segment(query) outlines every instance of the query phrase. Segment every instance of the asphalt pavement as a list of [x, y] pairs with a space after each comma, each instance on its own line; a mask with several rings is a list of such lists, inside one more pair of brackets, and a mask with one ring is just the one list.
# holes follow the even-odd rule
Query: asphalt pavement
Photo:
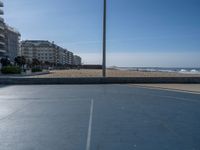
[[200, 150], [200, 94], [185, 93], [176, 91], [168, 91], [155, 89], [151, 89], [129, 85], [35, 85], [33, 86], [0, 86], [0, 150], [157, 150]]

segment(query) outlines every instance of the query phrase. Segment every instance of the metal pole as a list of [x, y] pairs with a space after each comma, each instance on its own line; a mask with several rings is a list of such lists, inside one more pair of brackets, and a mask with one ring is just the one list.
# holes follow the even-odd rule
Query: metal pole
[[103, 77], [106, 77], [106, 16], [107, 4], [107, 0], [104, 0], [104, 9], [103, 14], [104, 12], [103, 17], [103, 62], [102, 67], [103, 71], [102, 69]]

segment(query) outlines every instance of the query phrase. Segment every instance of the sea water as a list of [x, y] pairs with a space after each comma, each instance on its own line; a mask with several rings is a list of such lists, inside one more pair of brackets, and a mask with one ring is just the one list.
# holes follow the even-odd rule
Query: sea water
[[200, 68], [172, 68], [156, 67], [114, 67], [114, 69], [123, 70], [139, 71], [152, 72], [167, 72], [176, 73], [191, 74], [200, 74]]

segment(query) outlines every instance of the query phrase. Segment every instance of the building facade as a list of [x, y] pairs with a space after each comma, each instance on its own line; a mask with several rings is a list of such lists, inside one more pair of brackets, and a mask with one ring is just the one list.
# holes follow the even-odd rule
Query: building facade
[[20, 48], [19, 44], [20, 36], [21, 36], [19, 32], [15, 29], [7, 25], [5, 25], [5, 42], [6, 56], [8, 56], [8, 58], [12, 61], [10, 62], [14, 62], [14, 60], [18, 55], [19, 57], [20, 53], [19, 48]]
[[74, 65], [81, 65], [82, 61], [80, 56], [74, 55], [74, 60], [73, 61]]
[[74, 55], [72, 52], [68, 51], [67, 55], [68, 59], [68, 63], [69, 65], [73, 65], [73, 61]]
[[5, 25], [4, 21], [3, 16], [4, 13], [2, 9], [3, 7], [4, 6], [2, 1], [0, 1], [0, 58], [5, 57], [6, 56], [5, 41]]
[[73, 65], [73, 62], [74, 58], [73, 53], [57, 45], [52, 42], [40, 40], [28, 40], [26, 41], [22, 41], [21, 44], [21, 54], [23, 57], [24, 55], [27, 60], [27, 61], [31, 62], [34, 60], [32, 59], [37, 59], [41, 62], [45, 63], [46, 62], [56, 65]]
[[66, 58], [66, 50], [62, 49], [64, 48], [58, 47], [58, 64], [63, 65], [65, 65], [67, 61]]
[[32, 59], [37, 59], [42, 62], [44, 63], [47, 62], [54, 64], [57, 64], [58, 57], [57, 54], [56, 46], [48, 41], [41, 41], [37, 40], [39, 41], [22, 41], [20, 45], [21, 45], [21, 54], [23, 57], [24, 55], [27, 60], [27, 61], [31, 62], [34, 60]]
[[12, 61], [10, 62], [14, 62], [15, 56], [16, 58], [19, 54], [19, 47], [20, 33], [13, 28], [5, 24], [3, 17], [4, 13], [2, 9], [4, 6], [3, 2], [1, 0], [0, 3], [0, 58], [7, 57]]

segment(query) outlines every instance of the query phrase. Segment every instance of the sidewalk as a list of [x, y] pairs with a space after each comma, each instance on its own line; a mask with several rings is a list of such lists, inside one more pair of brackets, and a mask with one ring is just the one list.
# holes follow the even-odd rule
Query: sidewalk
[[24, 78], [36, 76], [41, 75], [45, 75], [51, 73], [48, 71], [45, 71], [41, 72], [37, 72], [29, 74], [19, 74], [9, 75], [1, 74], [0, 72], [0, 78]]

